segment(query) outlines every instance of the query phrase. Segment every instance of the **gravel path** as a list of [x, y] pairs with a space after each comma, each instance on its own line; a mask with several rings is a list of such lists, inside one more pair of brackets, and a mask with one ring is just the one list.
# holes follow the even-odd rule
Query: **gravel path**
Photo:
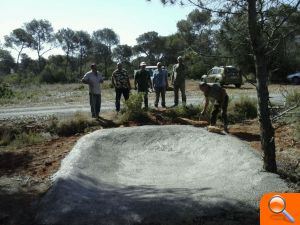
[[[55, 116], [62, 117], [71, 116], [78, 112], [90, 112], [90, 106], [87, 104], [66, 104], [59, 106], [56, 105], [52, 106], [38, 106], [30, 107], [22, 106], [4, 107], [0, 108], [0, 121], [3, 120], [16, 118], [20, 119], [21, 118], [33, 118]], [[112, 101], [103, 99], [101, 107], [101, 112], [106, 112], [115, 110], [115, 103]], [[188, 104], [198, 105], [203, 103], [203, 97], [198, 92], [198, 95], [188, 96], [187, 101]], [[273, 94], [275, 95], [271, 95], [271, 100], [273, 104], [284, 104], [282, 95], [277, 94]], [[174, 104], [173, 97], [168, 96], [166, 99], [166, 105], [171, 106]], [[154, 108], [154, 93], [149, 99], [149, 106]], [[241, 96], [235, 95], [233, 96], [229, 96], [233, 99], [239, 98]], [[256, 95], [248, 95], [252, 98], [256, 98]]]

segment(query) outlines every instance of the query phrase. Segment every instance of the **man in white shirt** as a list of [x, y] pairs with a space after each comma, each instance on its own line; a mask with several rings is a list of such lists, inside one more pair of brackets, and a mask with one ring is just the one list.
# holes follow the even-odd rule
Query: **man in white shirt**
[[99, 116], [101, 104], [101, 94], [100, 83], [103, 83], [103, 78], [102, 74], [97, 71], [97, 67], [96, 64], [92, 64], [91, 67], [91, 71], [87, 72], [83, 77], [81, 81], [85, 84], [88, 84], [89, 86], [89, 92], [90, 102], [92, 117], [94, 118], [98, 118]]

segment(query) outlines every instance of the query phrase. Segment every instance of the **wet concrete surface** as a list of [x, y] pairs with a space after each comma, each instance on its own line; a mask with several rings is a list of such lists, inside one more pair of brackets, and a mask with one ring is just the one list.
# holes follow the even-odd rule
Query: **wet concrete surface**
[[276, 175], [262, 171], [262, 162], [260, 156], [245, 143], [229, 135], [224, 135], [209, 133], [206, 129], [177, 125], [173, 126], [149, 126], [100, 130], [83, 137], [78, 141], [74, 148], [63, 161], [60, 169], [53, 177], [53, 186], [41, 201], [36, 220], [37, 224], [113, 224], [117, 225], [128, 224], [251, 224], [259, 224], [258, 213], [259, 200], [264, 193], [274, 191], [279, 192], [288, 190], [287, 184]]

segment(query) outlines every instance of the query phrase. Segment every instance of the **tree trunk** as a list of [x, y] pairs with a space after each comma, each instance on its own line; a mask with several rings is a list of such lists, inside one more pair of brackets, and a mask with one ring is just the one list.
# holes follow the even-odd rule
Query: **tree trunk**
[[19, 59], [22, 51], [21, 49], [18, 53], [16, 65], [16, 72], [18, 72], [19, 68]]
[[82, 71], [83, 57], [83, 53], [81, 49], [80, 54], [80, 60], [79, 64], [80, 68], [79, 66], [80, 71], [79, 72], [81, 77], [82, 75]]
[[106, 56], [104, 59], [104, 77], [109, 77], [107, 75], [108, 71], [106, 70], [108, 70], [107, 66], [108, 68], [108, 61]]
[[257, 86], [258, 108], [258, 113], [260, 125], [261, 146], [262, 146], [263, 153], [264, 169], [270, 172], [277, 172], [275, 149], [274, 129], [271, 122], [270, 117], [270, 113], [268, 105], [269, 100], [268, 83], [267, 85], [268, 78], [268, 74], [266, 60], [266, 51], [261, 29], [258, 22], [256, 7], [257, 0], [248, 0], [248, 26], [252, 49], [254, 54], [254, 58], [256, 71]]
[[24, 48], [24, 44], [22, 44], [22, 46], [19, 52], [18, 53], [16, 65], [16, 71], [20, 70], [19, 69], [19, 62], [20, 56]]
[[265, 57], [261, 56], [255, 56], [256, 71], [257, 79], [257, 87], [258, 107], [258, 111], [260, 126], [261, 145], [263, 152], [264, 170], [271, 172], [277, 172], [276, 159], [275, 150], [275, 146], [274, 129], [271, 122], [270, 117], [270, 111], [268, 106], [269, 98], [269, 94], [267, 82], [268, 82], [267, 75], [268, 75]]
[[66, 59], [65, 72], [64, 70], [66, 76], [67, 74], [67, 70], [69, 63], [69, 53], [68, 51], [66, 55]]

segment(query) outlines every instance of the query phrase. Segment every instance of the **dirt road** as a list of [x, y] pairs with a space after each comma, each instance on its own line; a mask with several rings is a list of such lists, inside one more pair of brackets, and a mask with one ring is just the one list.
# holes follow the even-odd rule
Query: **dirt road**
[[[0, 120], [5, 120], [11, 118], [17, 118], [40, 117], [47, 117], [51, 116], [64, 117], [71, 116], [77, 112], [89, 112], [90, 110], [89, 106], [86, 102], [86, 104], [66, 104], [59, 106], [60, 105], [44, 106], [34, 106], [32, 107], [20, 106], [0, 107]], [[200, 93], [193, 93], [187, 97], [187, 104], [191, 104], [196, 105], [202, 104], [203, 100], [203, 96], [200, 95]], [[115, 104], [112, 100], [102, 99], [101, 112], [113, 111], [115, 108]], [[278, 94], [271, 94], [271, 101], [275, 104], [284, 104], [284, 99], [282, 95]], [[173, 101], [173, 97], [170, 92], [166, 99], [166, 105], [171, 107], [174, 103]], [[150, 94], [149, 103], [150, 107], [154, 107], [154, 94]], [[231, 94], [230, 97], [232, 99], [237, 99], [242, 95], [236, 94]], [[247, 96], [256, 99], [255, 94], [252, 94]]]

